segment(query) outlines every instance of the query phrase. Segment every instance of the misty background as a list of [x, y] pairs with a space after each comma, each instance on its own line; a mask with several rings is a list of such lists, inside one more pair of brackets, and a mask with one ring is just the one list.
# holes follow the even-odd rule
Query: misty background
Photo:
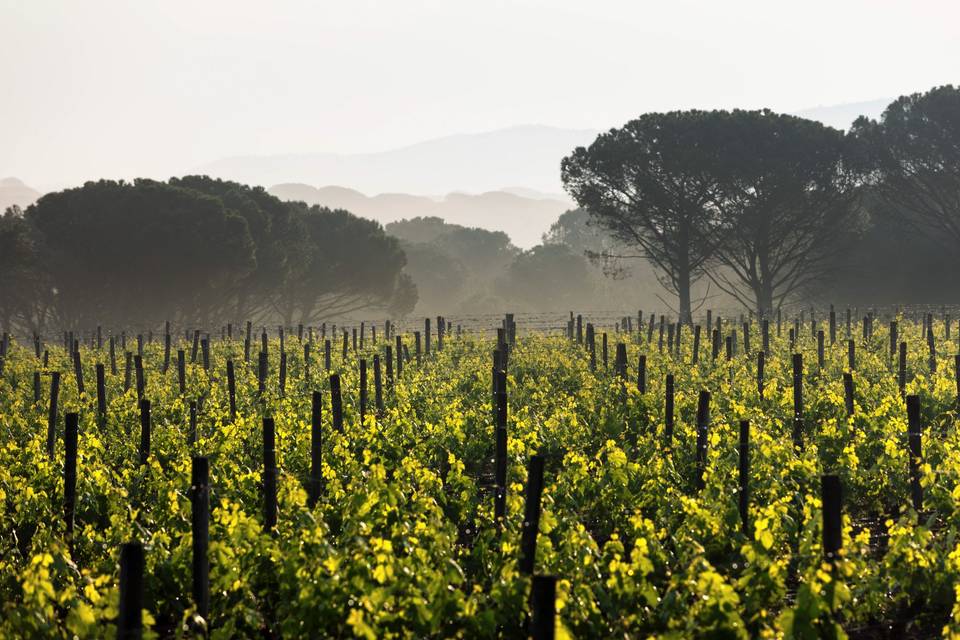
[[[463, 2], [386, 3], [118, 2], [0, 2], [0, 80], [6, 95], [0, 123], [0, 211], [14, 205], [25, 209], [43, 195], [95, 181], [204, 175], [263, 189], [280, 200], [345, 210], [381, 224], [406, 255], [403, 270], [419, 291], [410, 313], [477, 313], [509, 307], [522, 311], [669, 306], [649, 264], [637, 260], [614, 276], [583, 256], [611, 244], [602, 233], [589, 227], [560, 182], [560, 160], [578, 146], [589, 145], [598, 134], [646, 112], [696, 108], [770, 108], [845, 129], [861, 114], [876, 119], [895, 97], [956, 80], [960, 41], [955, 32], [960, 6], [950, 2], [808, 2], [801, 8], [749, 0], [728, 3], [502, 2], [478, 6]], [[905, 284], [930, 267], [929, 259], [900, 272], [901, 292], [930, 303], [952, 293]], [[717, 307], [733, 303], [714, 291], [699, 290]], [[931, 247], [920, 242], [911, 253], [930, 257]], [[877, 242], [889, 245], [895, 228]]]

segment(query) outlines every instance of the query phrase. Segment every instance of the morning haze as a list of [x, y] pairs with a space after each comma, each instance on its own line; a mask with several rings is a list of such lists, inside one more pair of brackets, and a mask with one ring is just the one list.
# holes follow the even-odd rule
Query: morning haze
[[[290, 154], [380, 152], [448, 135], [476, 133], [532, 123], [572, 129], [606, 130], [644, 112], [683, 108], [768, 107], [780, 111], [889, 98], [950, 81], [956, 73], [958, 4], [944, 0], [923, 2], [815, 1], [799, 5], [758, 1], [722, 2], [494, 2], [480, 7], [470, 2], [194, 2], [26, 2], [3, 0], [0, 4], [0, 75], [6, 96], [0, 126], [0, 176], [15, 176], [43, 191], [98, 178], [166, 177], [184, 174], [227, 157]], [[342, 184], [371, 193], [397, 189], [397, 185]], [[309, 181], [313, 185], [337, 184], [319, 174]], [[443, 191], [475, 188], [470, 185], [444, 185]]]
[[[711, 248], [700, 263], [676, 264], [643, 238], [668, 221], [651, 221], [648, 229], [612, 224], [607, 197], [632, 200], [638, 193], [598, 194], [586, 185], [594, 156], [572, 156], [607, 132], [650, 114], [684, 112], [658, 126], [671, 126], [696, 110], [768, 108], [847, 130], [859, 115], [876, 120], [895, 98], [955, 81], [960, 48], [955, 29], [960, 10], [954, 2], [808, 2], [799, 7], [749, 0], [722, 3], [534, 2], [465, 3], [305, 2], [19, 2], [0, 0], [0, 75], [7, 93], [0, 125], [0, 207], [27, 211], [23, 222], [37, 233], [42, 218], [87, 195], [140, 202], [139, 216], [178, 189], [221, 199], [225, 219], [203, 231], [247, 248], [221, 256], [236, 278], [228, 285], [210, 282], [221, 297], [200, 316], [243, 314], [307, 320], [347, 313], [481, 312], [503, 304], [522, 311], [662, 303], [687, 316], [690, 298], [719, 306], [757, 306], [735, 283], [738, 264]], [[386, 286], [358, 285], [346, 304], [334, 304], [301, 281], [334, 258], [309, 234], [329, 233], [327, 208], [349, 212], [355, 240], [383, 236], [371, 245], [342, 244], [356, 251], [388, 250]], [[920, 240], [901, 259], [900, 289], [926, 296], [903, 282], [947, 258]], [[843, 223], [876, 234], [865, 255], [901, 233], [873, 207]], [[830, 285], [848, 294], [865, 291], [855, 274], [867, 268], [864, 260]], [[90, 181], [156, 180], [137, 185], [103, 184], [86, 194], [72, 190]], [[22, 326], [42, 326], [54, 311], [20, 312]], [[270, 283], [291, 279], [283, 301], [265, 302]], [[248, 234], [229, 235], [234, 214], [244, 218]], [[777, 301], [800, 295], [800, 285], [792, 279]], [[47, 273], [23, 286], [56, 288]], [[279, 221], [264, 226], [260, 217], [293, 216], [289, 228]], [[263, 300], [252, 307], [248, 288], [254, 281]], [[805, 295], [822, 282], [804, 273]], [[92, 318], [97, 308], [70, 312]], [[702, 241], [712, 243], [716, 219]], [[45, 236], [44, 252], [57, 243]], [[176, 314], [192, 313], [177, 302]], [[130, 208], [117, 203], [116, 216]]]

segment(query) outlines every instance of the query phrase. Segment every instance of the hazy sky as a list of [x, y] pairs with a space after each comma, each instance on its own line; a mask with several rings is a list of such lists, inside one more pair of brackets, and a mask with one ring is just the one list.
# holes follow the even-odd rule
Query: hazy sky
[[169, 176], [222, 156], [317, 151], [376, 151], [452, 133], [480, 131], [528, 122], [576, 128], [608, 128], [646, 111], [690, 107], [769, 107], [782, 111], [887, 97], [960, 81], [960, 3], [956, 0], [821, 0], [597, 1], [398, 1], [82, 0], [0, 0], [0, 177], [13, 175], [44, 189], [98, 177]]

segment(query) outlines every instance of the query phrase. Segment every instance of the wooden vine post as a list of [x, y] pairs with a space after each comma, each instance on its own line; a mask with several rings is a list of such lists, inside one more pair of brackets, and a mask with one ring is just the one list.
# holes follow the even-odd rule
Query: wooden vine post
[[311, 413], [311, 461], [308, 488], [308, 504], [312, 508], [319, 499], [322, 492], [322, 393], [316, 390], [312, 392]]
[[556, 632], [556, 584], [557, 580], [555, 576], [548, 576], [538, 575], [532, 577], [531, 593], [530, 639], [535, 640], [554, 640]]
[[119, 602], [117, 624], [117, 640], [140, 640], [143, 636], [142, 608], [143, 610], [145, 558], [143, 546], [136, 542], [122, 544], [120, 556], [119, 589]]
[[738, 476], [739, 480], [738, 497], [738, 506], [741, 522], [742, 531], [745, 536], [750, 536], [749, 507], [749, 487], [750, 461], [749, 448], [750, 444], [749, 433], [749, 421], [743, 420], [739, 422]]
[[539, 455], [534, 455], [529, 458], [525, 502], [524, 517], [521, 534], [520, 557], [518, 568], [522, 574], [533, 575], [535, 562], [537, 538], [541, 511], [541, 504], [543, 485], [544, 459]]
[[342, 398], [341, 389], [341, 382], [339, 374], [332, 374], [329, 379], [331, 400], [331, 406], [333, 426], [336, 431], [342, 434], [344, 430]]
[[832, 564], [839, 556], [842, 546], [842, 506], [841, 485], [838, 475], [822, 475], [821, 480], [822, 512], [822, 545], [825, 560]]
[[79, 417], [77, 413], [66, 413], [65, 420], [64, 443], [65, 447], [64, 470], [64, 496], [63, 505], [66, 537], [71, 551], [73, 550], [73, 539], [76, 504], [77, 472], [78, 438], [78, 431]]
[[802, 354], [796, 353], [792, 356], [793, 374], [793, 403], [794, 407], [793, 438], [794, 445], [799, 449], [803, 450], [803, 432], [804, 428], [803, 415], [803, 373]]
[[665, 445], [668, 449], [672, 447], [672, 443], [674, 428], [674, 402], [675, 398], [674, 387], [674, 374], [667, 374], [665, 381], [665, 431], [664, 435], [665, 441]]
[[209, 520], [210, 508], [209, 485], [209, 465], [207, 457], [193, 457], [192, 463], [190, 498], [191, 502], [192, 546], [192, 595], [197, 612], [205, 621], [209, 620], [210, 585], [209, 580]]

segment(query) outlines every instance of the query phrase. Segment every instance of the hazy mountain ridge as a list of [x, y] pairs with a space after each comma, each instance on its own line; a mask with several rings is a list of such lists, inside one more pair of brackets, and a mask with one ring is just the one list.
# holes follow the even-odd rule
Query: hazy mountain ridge
[[[356, 214], [385, 223], [418, 216], [435, 215], [454, 223], [507, 232], [518, 246], [528, 247], [538, 243], [541, 235], [572, 204], [563, 193], [559, 169], [561, 159], [578, 146], [589, 145], [600, 131], [588, 129], [568, 129], [539, 125], [522, 125], [480, 133], [450, 135], [383, 152], [355, 154], [331, 153], [288, 154], [223, 158], [189, 171], [256, 185], [276, 185], [269, 190], [282, 198], [347, 209]], [[814, 107], [793, 111], [794, 115], [813, 119], [844, 130], [860, 115], [878, 119], [891, 99], [876, 100]], [[14, 204], [25, 208], [43, 194], [15, 178], [0, 179], [0, 211]], [[317, 189], [310, 184], [347, 185], [351, 188], [328, 186]]]
[[515, 185], [547, 194], [562, 192], [559, 174], [560, 160], [577, 146], [589, 144], [599, 132], [588, 129], [566, 129], [537, 125], [524, 125], [475, 134], [456, 134], [378, 153], [350, 154], [326, 153], [238, 157], [221, 159], [196, 168], [196, 172], [247, 183], [265, 185], [294, 182], [309, 184], [345, 184], [366, 193], [401, 192], [408, 193], [443, 194], [458, 190], [477, 193], [501, 189], [506, 185]]
[[[556, 198], [563, 191], [560, 179], [560, 161], [576, 147], [590, 144], [601, 131], [593, 129], [570, 129], [541, 125], [520, 125], [481, 133], [449, 135], [386, 151], [356, 154], [327, 152], [255, 156], [251, 155], [219, 159], [196, 168], [194, 172], [247, 183], [264, 185], [293, 183], [346, 185], [365, 193], [397, 193], [443, 194], [461, 190], [472, 193], [480, 193], [498, 190], [528, 197]], [[878, 118], [890, 99], [867, 101], [814, 107], [793, 111], [795, 115], [820, 121], [834, 127], [846, 129], [860, 115]]]
[[9, 207], [16, 205], [22, 208], [25, 208], [37, 200], [43, 194], [28, 186], [17, 178], [11, 177], [0, 179], [0, 214]]
[[440, 198], [399, 193], [383, 193], [370, 197], [356, 190], [335, 186], [316, 188], [306, 184], [288, 183], [273, 186], [268, 189], [270, 193], [284, 200], [297, 200], [329, 207], [346, 209], [359, 216], [374, 219], [384, 224], [410, 218], [431, 216], [440, 217], [449, 223], [506, 232], [517, 247], [528, 248], [539, 243], [542, 235], [562, 213], [574, 205], [569, 201], [546, 197], [532, 198], [501, 190], [472, 194], [454, 192]]
[[832, 127], [845, 130], [849, 129], [852, 122], [862, 115], [872, 119], [879, 119], [885, 109], [892, 99], [879, 99], [875, 100], [826, 106], [818, 106], [800, 110], [792, 114], [817, 121]]

